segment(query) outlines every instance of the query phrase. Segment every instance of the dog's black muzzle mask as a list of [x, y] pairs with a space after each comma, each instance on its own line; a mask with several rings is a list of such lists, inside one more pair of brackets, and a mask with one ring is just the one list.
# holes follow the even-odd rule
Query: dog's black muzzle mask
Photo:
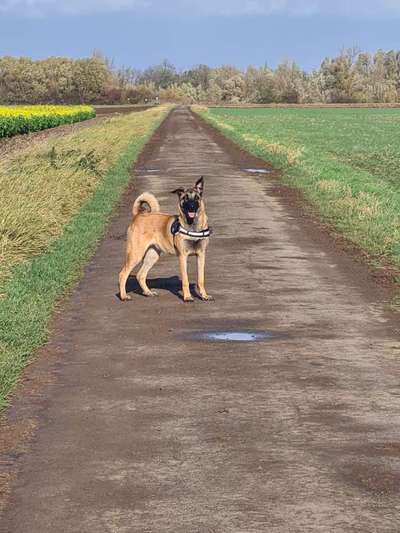
[[185, 216], [188, 225], [192, 225], [194, 221], [200, 206], [200, 202], [197, 200], [186, 200], [181, 206], [183, 212]]

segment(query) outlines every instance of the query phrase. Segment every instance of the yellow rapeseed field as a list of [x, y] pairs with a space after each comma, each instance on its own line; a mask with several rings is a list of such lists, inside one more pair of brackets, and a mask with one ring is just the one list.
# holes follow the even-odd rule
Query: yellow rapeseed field
[[37, 105], [35, 106], [0, 106], [0, 138], [5, 137], [10, 137], [17, 134], [33, 132], [65, 124], [77, 122], [95, 117], [96, 113], [93, 107], [82, 105], [77, 106], [45, 105]]

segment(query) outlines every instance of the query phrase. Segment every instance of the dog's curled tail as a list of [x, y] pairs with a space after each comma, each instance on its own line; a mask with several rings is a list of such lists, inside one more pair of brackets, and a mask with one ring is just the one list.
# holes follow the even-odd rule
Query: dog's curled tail
[[151, 213], [160, 211], [160, 206], [158, 201], [152, 193], [146, 192], [137, 197], [133, 205], [132, 212], [134, 217], [141, 213]]

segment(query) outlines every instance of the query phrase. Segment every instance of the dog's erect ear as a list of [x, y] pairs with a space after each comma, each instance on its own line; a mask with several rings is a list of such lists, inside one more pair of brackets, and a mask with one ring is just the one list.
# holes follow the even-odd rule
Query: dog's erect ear
[[184, 192], [184, 189], [182, 188], [178, 188], [178, 189], [171, 191], [170, 190], [171, 194], [178, 194], [179, 198]]
[[196, 183], [194, 188], [195, 188], [200, 195], [201, 196], [203, 195], [204, 187], [204, 178], [202, 175], [199, 180]]

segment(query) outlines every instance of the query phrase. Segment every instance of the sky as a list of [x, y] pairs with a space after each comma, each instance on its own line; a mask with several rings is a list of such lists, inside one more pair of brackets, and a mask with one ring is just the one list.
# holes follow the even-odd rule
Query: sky
[[242, 68], [267, 64], [272, 67], [287, 59], [295, 60], [305, 70], [318, 68], [323, 57], [337, 55], [342, 48], [356, 47], [367, 51], [400, 49], [400, 0], [87, 0], [0, 0], [0, 55], [27, 56], [38, 58], [53, 56], [86, 57], [96, 50], [113, 59], [116, 66], [130, 66], [141, 70], [167, 59], [181, 70], [200, 63], [216, 66], [224, 64], [232, 64]]

